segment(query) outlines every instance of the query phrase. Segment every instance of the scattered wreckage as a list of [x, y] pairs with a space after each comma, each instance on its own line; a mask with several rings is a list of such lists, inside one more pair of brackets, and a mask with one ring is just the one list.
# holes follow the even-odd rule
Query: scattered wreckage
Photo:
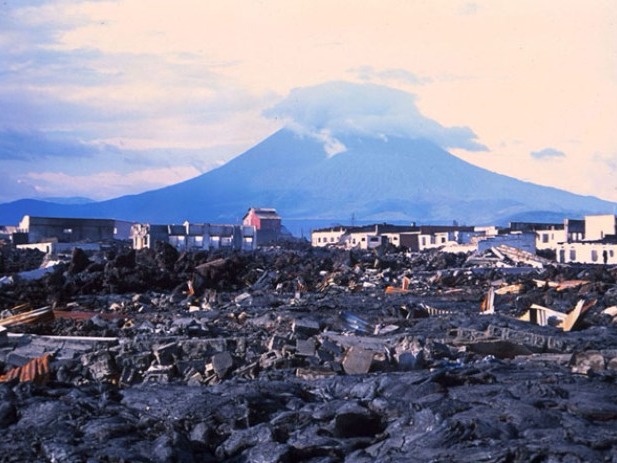
[[610, 461], [617, 452], [617, 269], [603, 266], [557, 266], [498, 246], [481, 255], [439, 253], [392, 253], [274, 248], [249, 254], [179, 253], [167, 245], [153, 250], [127, 251], [88, 256], [77, 250], [66, 264], [34, 281], [20, 280], [0, 286], [0, 388], [3, 461], [258, 461], [262, 462], [485, 461]]

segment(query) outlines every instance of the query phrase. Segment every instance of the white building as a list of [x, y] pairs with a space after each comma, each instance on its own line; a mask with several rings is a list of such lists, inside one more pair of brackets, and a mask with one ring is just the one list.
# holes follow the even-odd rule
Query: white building
[[563, 243], [558, 247], [557, 254], [557, 261], [561, 263], [574, 263], [597, 264], [617, 265], [617, 243], [597, 242], [574, 242], [572, 243]]
[[557, 229], [553, 230], [542, 230], [536, 231], [536, 250], [557, 250], [558, 245], [566, 241], [566, 233], [565, 229]]
[[608, 236], [617, 235], [617, 215], [590, 215], [585, 217], [585, 241], [594, 241], [601, 240]]
[[187, 221], [180, 225], [159, 225], [135, 224], [132, 231], [133, 245], [134, 249], [151, 248], [158, 241], [166, 242], [181, 251], [228, 249], [248, 251], [255, 250], [257, 245], [256, 234], [256, 227], [247, 225], [213, 224], [204, 223], [192, 224]]
[[347, 233], [348, 227], [339, 226], [337, 227], [320, 229], [316, 230], [311, 233], [311, 242], [313, 247], [324, 247], [330, 245], [335, 245], [341, 242], [341, 238]]
[[[617, 265], [617, 216], [612, 214], [605, 214], [603, 215], [593, 215], [585, 216], [584, 220], [583, 233], [584, 239], [576, 241], [571, 239], [559, 245], [557, 251], [557, 261], [561, 263], [575, 263]], [[581, 232], [579, 224], [576, 239], [580, 236]]]
[[385, 241], [383, 237], [375, 232], [358, 231], [356, 232], [352, 232], [348, 234], [344, 237], [342, 241], [347, 249], [355, 248], [364, 249], [374, 249], [382, 245]]

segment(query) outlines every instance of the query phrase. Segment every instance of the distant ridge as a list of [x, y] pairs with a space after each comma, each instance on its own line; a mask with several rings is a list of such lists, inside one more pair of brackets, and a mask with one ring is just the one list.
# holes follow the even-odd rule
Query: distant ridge
[[184, 221], [238, 222], [249, 207], [275, 207], [284, 219], [348, 223], [352, 215], [357, 221], [439, 223], [484, 224], [505, 222], [509, 220], [560, 221], [565, 217], [575, 217], [596, 213], [612, 213], [617, 204], [593, 197], [577, 195], [561, 190], [525, 182], [474, 166], [452, 155], [428, 140], [397, 137], [379, 138], [355, 136], [338, 137], [347, 150], [331, 157], [326, 154], [322, 141], [282, 129], [221, 167], [189, 180], [160, 189], [100, 202], [81, 204], [61, 204], [37, 200], [21, 200], [0, 205], [0, 224], [16, 224], [25, 214], [64, 217], [104, 217], [152, 223], [180, 223]]

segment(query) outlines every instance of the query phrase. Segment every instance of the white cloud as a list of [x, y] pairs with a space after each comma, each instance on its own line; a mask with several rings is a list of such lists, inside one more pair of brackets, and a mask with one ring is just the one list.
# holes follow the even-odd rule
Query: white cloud
[[416, 107], [414, 95], [388, 87], [371, 84], [355, 84], [347, 82], [330, 82], [325, 84], [292, 90], [284, 100], [264, 112], [266, 116], [283, 120], [294, 130], [321, 138], [326, 134], [330, 140], [341, 135], [357, 134], [370, 137], [391, 136], [428, 139], [445, 148], [460, 148], [471, 151], [481, 151], [487, 149], [477, 141], [472, 130], [466, 127], [444, 127], [437, 122], [422, 115]]

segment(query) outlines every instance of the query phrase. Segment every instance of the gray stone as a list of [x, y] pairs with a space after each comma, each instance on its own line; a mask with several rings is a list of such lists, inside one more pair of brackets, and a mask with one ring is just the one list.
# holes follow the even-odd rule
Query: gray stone
[[233, 365], [233, 359], [230, 353], [225, 351], [213, 355], [210, 365], [208, 365], [207, 370], [208, 371], [212, 370], [216, 374], [218, 378], [222, 379], [228, 374]]
[[348, 350], [343, 361], [343, 368], [346, 374], [350, 375], [359, 374], [365, 374], [369, 372], [373, 359], [374, 352], [355, 346]]

